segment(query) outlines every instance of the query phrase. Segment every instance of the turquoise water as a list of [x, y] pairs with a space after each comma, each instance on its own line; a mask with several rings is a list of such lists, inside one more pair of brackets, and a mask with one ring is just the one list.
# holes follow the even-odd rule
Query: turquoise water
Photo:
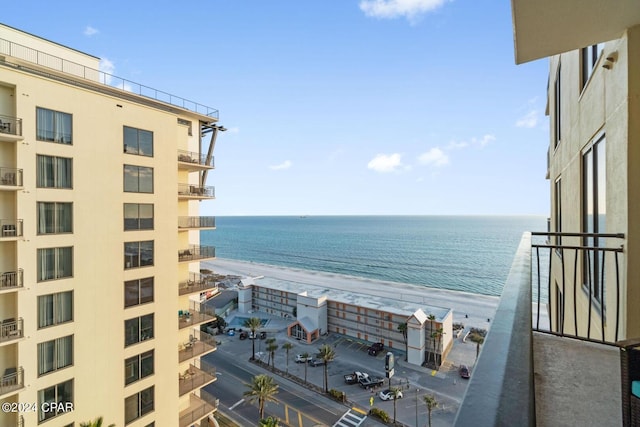
[[546, 231], [546, 218], [541, 216], [348, 216], [266, 217], [216, 217], [217, 230], [201, 231], [201, 244], [216, 246], [216, 257], [226, 258], [321, 271], [491, 295], [500, 295], [523, 231]]

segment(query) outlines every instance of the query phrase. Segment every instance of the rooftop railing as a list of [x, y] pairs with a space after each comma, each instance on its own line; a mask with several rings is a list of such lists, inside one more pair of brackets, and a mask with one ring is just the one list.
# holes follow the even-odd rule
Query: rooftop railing
[[214, 118], [218, 118], [218, 110], [192, 101], [115, 76], [99, 70], [95, 69], [28, 47], [0, 38], [0, 54], [11, 56], [25, 61], [79, 78], [130, 93], [168, 104]]

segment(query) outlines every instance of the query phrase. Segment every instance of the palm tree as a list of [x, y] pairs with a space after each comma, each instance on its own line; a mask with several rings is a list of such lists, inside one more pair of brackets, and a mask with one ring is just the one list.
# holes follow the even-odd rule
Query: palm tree
[[260, 319], [256, 317], [251, 317], [253, 318], [246, 319], [244, 322], [243, 326], [250, 329], [253, 335], [254, 339], [250, 340], [252, 341], [252, 355], [250, 360], [255, 360], [255, 339], [256, 331], [262, 327], [262, 323]]
[[469, 338], [471, 341], [476, 343], [476, 360], [477, 360], [479, 353], [481, 344], [483, 344], [485, 337], [478, 333], [473, 333], [471, 334], [470, 334]]
[[307, 369], [308, 365], [307, 360], [309, 357], [310, 356], [309, 353], [305, 352], [301, 354], [302, 359], [305, 361], [304, 364], [304, 381], [306, 384], [307, 380]]
[[294, 345], [289, 342], [285, 342], [282, 346], [283, 350], [284, 348], [286, 352], [286, 373], [288, 373], [289, 355], [289, 350], [290, 350], [294, 347], [292, 346]]
[[428, 423], [429, 427], [433, 426], [432, 425], [432, 410], [438, 407], [439, 403], [435, 398], [435, 396], [431, 395], [426, 395], [424, 396], [423, 396], [425, 404], [426, 404], [428, 412]]
[[250, 389], [242, 394], [248, 398], [248, 402], [252, 403], [257, 400], [259, 407], [259, 418], [264, 419], [264, 411], [265, 403], [269, 401], [277, 401], [274, 397], [278, 392], [279, 385], [275, 383], [273, 378], [265, 374], [261, 374], [254, 377], [251, 384], [244, 384]]
[[437, 343], [436, 350], [437, 350], [436, 355], [436, 357], [439, 353], [440, 359], [439, 363], [435, 363], [438, 367], [442, 362], [442, 353], [443, 352], [439, 351], [440, 347], [440, 343], [443, 335], [444, 335], [444, 330], [441, 326], [441, 328], [436, 329], [436, 331], [434, 332]]
[[397, 330], [402, 333], [403, 338], [405, 346], [405, 361], [409, 360], [408, 359], [408, 342], [407, 337], [408, 331], [407, 324], [408, 323], [404, 322], [398, 325]]
[[330, 345], [324, 343], [319, 349], [319, 356], [324, 362], [324, 383], [325, 393], [329, 392], [328, 391], [328, 363], [334, 360], [336, 356], [335, 351]]
[[260, 420], [259, 427], [280, 427], [279, 419], [275, 417], [271, 416], [268, 417]]
[[[102, 427], [103, 421], [103, 417], [99, 417], [94, 420], [89, 422], [82, 422], [79, 427]], [[110, 424], [109, 427], [115, 427], [115, 424]]]
[[395, 426], [396, 420], [396, 405], [397, 399], [401, 397], [402, 394], [400, 388], [395, 387], [390, 389], [391, 395], [393, 399], [393, 411], [394, 409], [393, 418], [393, 422]]
[[268, 343], [265, 349], [269, 352], [269, 356], [268, 365], [271, 364], [273, 370], [274, 366], [275, 356], [275, 352], [278, 348], [279, 347], [275, 342], [275, 338], [271, 338], [267, 341]]
[[[431, 314], [428, 315], [428, 319], [430, 322], [430, 328], [429, 337], [430, 335], [433, 339], [433, 323], [436, 319], [435, 315]], [[435, 353], [432, 351], [434, 362], [435, 364]], [[434, 348], [435, 346], [435, 339], [434, 341]]]

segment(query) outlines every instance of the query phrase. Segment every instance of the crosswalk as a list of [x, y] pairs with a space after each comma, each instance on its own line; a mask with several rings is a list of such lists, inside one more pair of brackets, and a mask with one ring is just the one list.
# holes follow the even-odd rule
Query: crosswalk
[[356, 408], [352, 408], [345, 413], [332, 427], [357, 427], [361, 425], [367, 417], [366, 413], [361, 410]]

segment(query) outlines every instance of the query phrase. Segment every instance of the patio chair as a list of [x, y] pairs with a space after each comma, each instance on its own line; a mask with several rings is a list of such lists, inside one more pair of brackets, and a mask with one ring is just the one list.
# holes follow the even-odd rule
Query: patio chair
[[616, 343], [620, 348], [621, 378], [622, 414], [623, 422], [623, 427], [640, 427], [640, 338], [626, 340]]

